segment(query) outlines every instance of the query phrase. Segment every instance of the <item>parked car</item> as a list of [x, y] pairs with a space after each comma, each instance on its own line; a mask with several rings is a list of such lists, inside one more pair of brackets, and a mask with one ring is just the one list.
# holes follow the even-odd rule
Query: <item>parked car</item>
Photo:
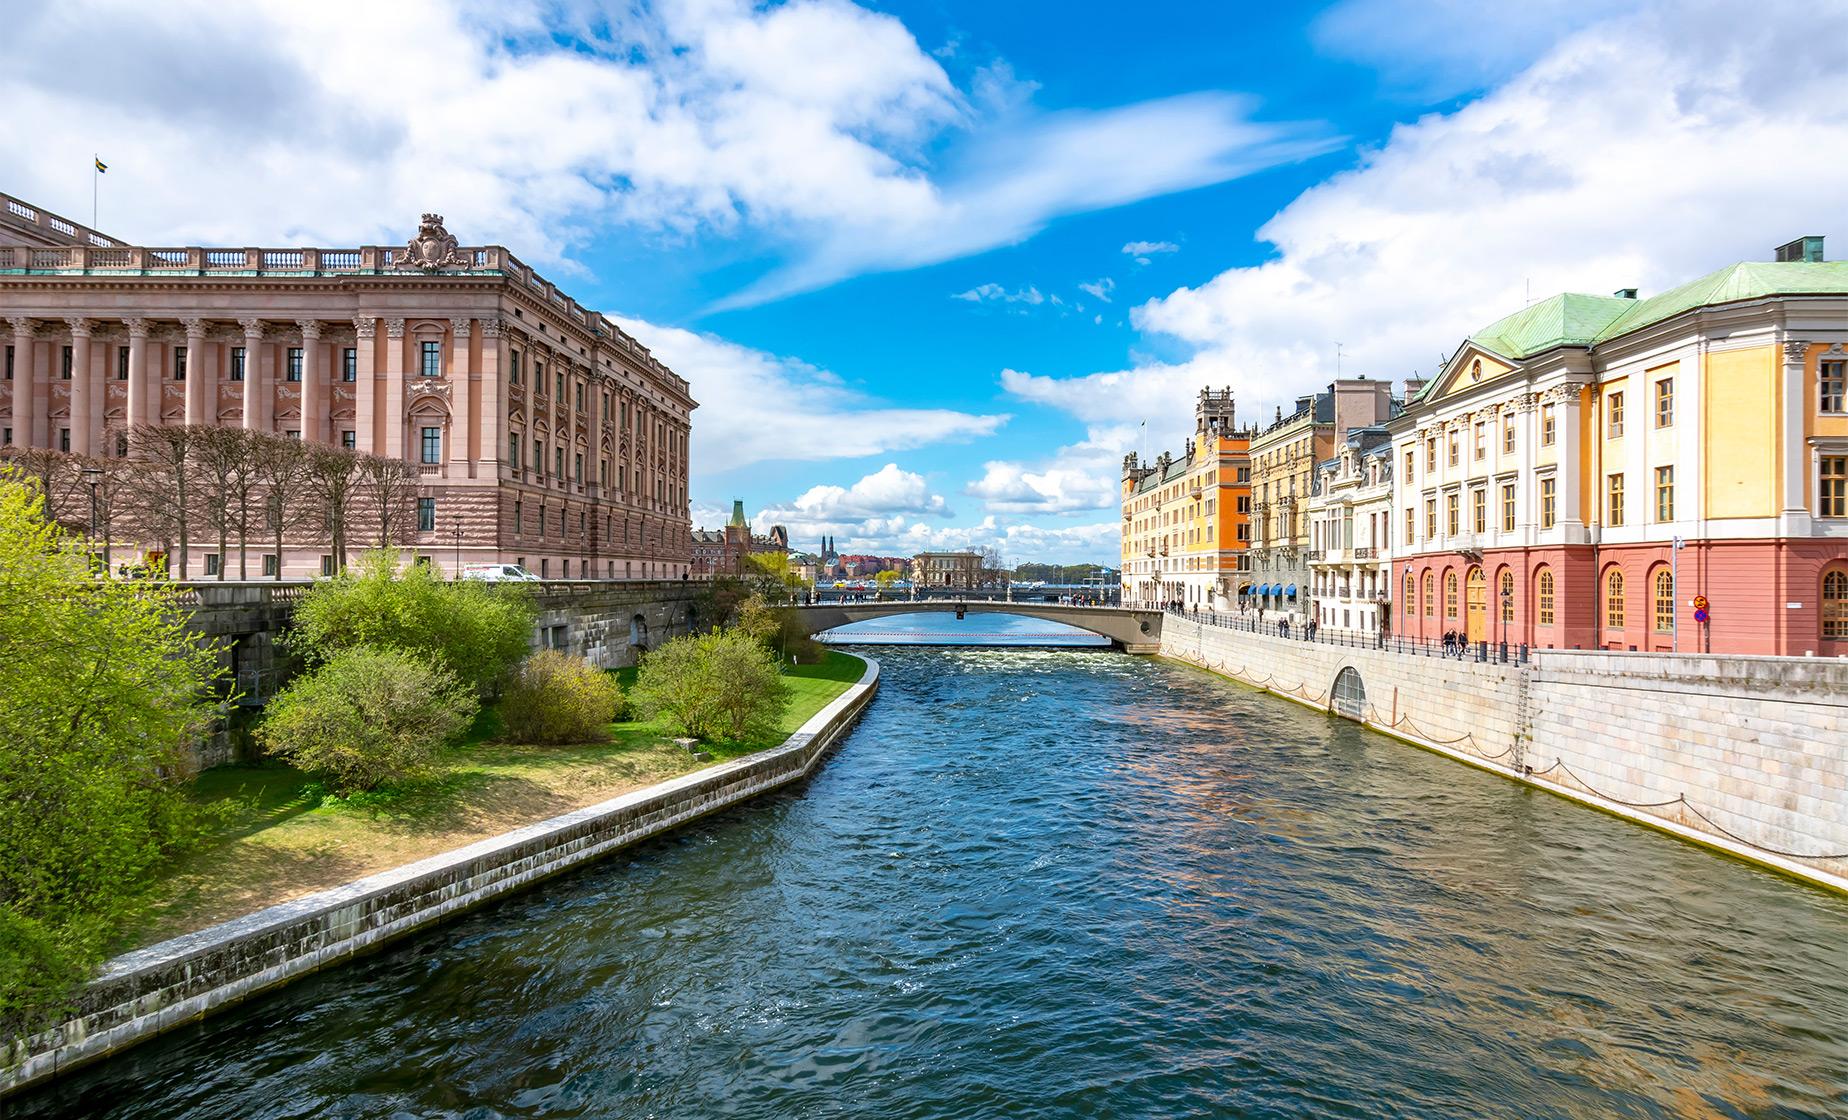
[[461, 568], [460, 579], [490, 582], [539, 582], [539, 577], [517, 564], [468, 564]]

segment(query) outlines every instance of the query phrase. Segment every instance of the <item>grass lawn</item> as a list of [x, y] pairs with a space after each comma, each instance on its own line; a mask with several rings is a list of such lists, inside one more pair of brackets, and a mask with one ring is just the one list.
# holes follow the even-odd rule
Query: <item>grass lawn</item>
[[[135, 933], [131, 945], [148, 944], [448, 850], [711, 765], [693, 760], [651, 722], [614, 723], [607, 742], [555, 748], [498, 742], [499, 722], [491, 709], [484, 711], [464, 743], [447, 754], [441, 770], [427, 779], [387, 792], [357, 795], [345, 801], [328, 798], [308, 774], [279, 764], [232, 765], [205, 771], [196, 780], [192, 794], [210, 813], [208, 833], [161, 877], [152, 890], [146, 922]], [[863, 660], [831, 649], [821, 664], [787, 669], [793, 699], [776, 734], [761, 742], [707, 747], [718, 762], [775, 746], [862, 676]], [[625, 688], [634, 682], [634, 669], [616, 673]]]

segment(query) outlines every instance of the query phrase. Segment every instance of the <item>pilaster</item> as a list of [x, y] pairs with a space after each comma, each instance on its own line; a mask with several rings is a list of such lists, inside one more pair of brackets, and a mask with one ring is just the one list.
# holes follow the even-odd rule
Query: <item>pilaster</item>
[[303, 368], [301, 387], [300, 422], [301, 437], [304, 442], [317, 443], [326, 441], [323, 375], [323, 348], [321, 342], [321, 323], [316, 320], [299, 320], [297, 324], [302, 336]]
[[261, 356], [263, 336], [263, 321], [259, 318], [246, 318], [238, 320], [244, 336], [244, 352], [242, 394], [242, 427], [248, 430], [264, 430], [262, 400], [266, 390], [263, 381]]
[[91, 326], [88, 319], [80, 317], [66, 318], [72, 341], [72, 379], [68, 422], [71, 435], [70, 452], [80, 456], [93, 455], [98, 426], [92, 424], [92, 415], [98, 402], [91, 365]]

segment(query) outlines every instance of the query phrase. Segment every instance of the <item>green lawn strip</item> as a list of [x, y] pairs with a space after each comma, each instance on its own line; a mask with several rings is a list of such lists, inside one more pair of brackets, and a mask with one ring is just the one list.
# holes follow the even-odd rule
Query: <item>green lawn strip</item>
[[[149, 891], [146, 918], [125, 947], [143, 945], [454, 848], [710, 765], [696, 761], [672, 743], [665, 728], [643, 721], [618, 722], [607, 742], [564, 746], [535, 746], [497, 741], [499, 720], [488, 708], [434, 775], [393, 789], [334, 800], [306, 773], [274, 763], [229, 765], [205, 771], [194, 782], [192, 795], [206, 813], [199, 842], [172, 863]], [[832, 649], [821, 664], [786, 668], [792, 698], [775, 735], [761, 742], [705, 745], [716, 763], [775, 746], [860, 678], [865, 662]], [[634, 669], [616, 671], [623, 684], [633, 683]]]

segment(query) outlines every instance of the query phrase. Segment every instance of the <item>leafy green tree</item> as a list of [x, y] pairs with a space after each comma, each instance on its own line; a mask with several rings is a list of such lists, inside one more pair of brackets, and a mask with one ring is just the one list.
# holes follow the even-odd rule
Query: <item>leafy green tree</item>
[[773, 652], [741, 631], [729, 630], [672, 639], [643, 658], [630, 698], [646, 717], [660, 719], [673, 731], [705, 740], [743, 742], [773, 733], [791, 698]]
[[89, 972], [127, 921], [150, 868], [189, 832], [187, 804], [177, 785], [189, 772], [188, 744], [210, 720], [209, 689], [219, 673], [215, 651], [186, 632], [171, 592], [156, 584], [96, 580], [86, 548], [44, 518], [42, 498], [23, 475], [0, 466], [0, 1033], [27, 1031], [57, 1011], [72, 985]]
[[312, 662], [325, 661], [342, 650], [366, 646], [423, 654], [485, 696], [529, 653], [535, 616], [531, 603], [518, 587], [469, 581], [444, 582], [425, 566], [415, 565], [400, 571], [397, 552], [388, 549], [364, 554], [355, 564], [331, 579], [316, 584], [296, 606], [289, 642]]
[[623, 698], [620, 688], [609, 674], [579, 658], [554, 650], [545, 650], [531, 656], [511, 678], [498, 708], [508, 739], [518, 742], [545, 743], [583, 743], [607, 738], [610, 723], [615, 719]]
[[896, 571], [886, 569], [876, 573], [875, 582], [880, 591], [888, 591], [898, 583], [901, 577]]
[[469, 726], [478, 709], [474, 692], [447, 670], [418, 655], [396, 650], [356, 647], [339, 651], [310, 673], [298, 677], [269, 702], [255, 737], [273, 754], [298, 767], [325, 776], [337, 794], [373, 789], [423, 774], [443, 746]]

